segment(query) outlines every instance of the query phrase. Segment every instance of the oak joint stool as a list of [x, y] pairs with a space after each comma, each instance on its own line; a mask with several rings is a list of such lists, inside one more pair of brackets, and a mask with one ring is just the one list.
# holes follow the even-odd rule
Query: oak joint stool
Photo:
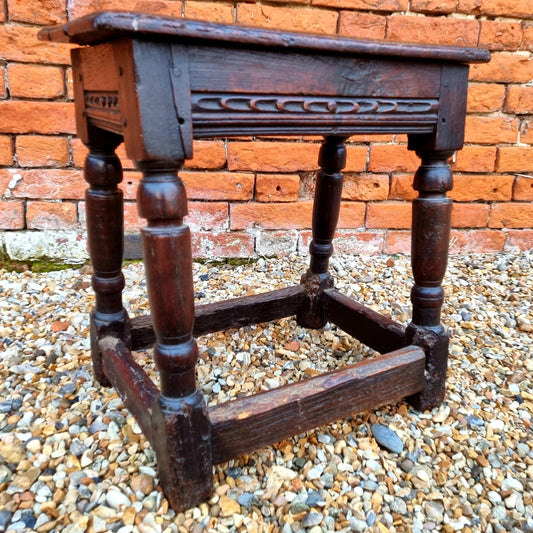
[[[420, 411], [439, 405], [443, 401], [449, 337], [439, 321], [450, 230], [452, 176], [447, 161], [463, 144], [469, 63], [489, 61], [487, 50], [366, 41], [229, 26], [123, 12], [102, 12], [40, 31], [40, 39], [82, 45], [72, 50], [77, 132], [89, 151], [85, 164], [87, 224], [96, 304], [91, 319], [92, 356], [95, 376], [102, 385], [113, 385], [155, 449], [161, 484], [174, 510], [184, 510], [208, 498], [212, 490], [212, 465], [348, 415], [406, 398]], [[194, 307], [190, 229], [182, 222], [187, 213], [186, 192], [177, 172], [192, 155], [193, 139], [258, 135], [323, 135], [314, 203], [309, 267], [299, 285], [259, 295]], [[414, 280], [412, 321], [406, 328], [337, 292], [328, 265], [340, 207], [347, 139], [355, 134], [408, 134], [408, 147], [422, 159], [413, 184], [419, 195], [413, 202], [412, 261]], [[331, 322], [383, 355], [273, 390], [208, 408], [196, 384], [195, 366], [198, 356], [196, 335], [277, 319], [295, 315], [300, 325], [318, 329]], [[122, 305], [123, 218], [122, 167], [114, 150], [124, 141], [127, 155], [143, 173], [137, 196], [139, 215], [148, 221], [142, 235], [151, 316], [130, 319]], [[160, 388], [155, 386], [130, 353], [153, 344], [153, 357], [160, 375]]]

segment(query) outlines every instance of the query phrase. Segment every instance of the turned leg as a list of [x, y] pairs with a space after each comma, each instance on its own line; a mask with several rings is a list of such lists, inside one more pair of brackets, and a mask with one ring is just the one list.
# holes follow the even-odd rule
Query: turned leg
[[448, 151], [420, 151], [416, 152], [422, 161], [421, 165], [416, 173], [413, 186], [420, 193], [413, 203], [412, 240], [412, 265], [415, 282], [411, 294], [413, 309], [412, 321], [407, 328], [406, 339], [408, 343], [418, 345], [424, 348], [426, 353], [426, 387], [419, 393], [409, 398], [410, 403], [419, 410], [426, 410], [440, 405], [444, 399], [445, 387], [445, 379], [448, 355], [448, 334], [440, 322], [440, 315], [444, 292], [441, 285], [447, 264], [452, 203], [445, 193], [451, 190], [453, 185], [451, 171], [446, 161], [453, 153]]
[[198, 358], [198, 349], [192, 334], [194, 318], [194, 305], [190, 230], [182, 221], [187, 212], [187, 201], [184, 185], [176, 173], [181, 163], [138, 163], [144, 175], [138, 190], [138, 206], [140, 216], [147, 219], [147, 227], [142, 229], [142, 235], [146, 273], [153, 325], [156, 337], [153, 353], [155, 362], [160, 373], [161, 393], [153, 404], [153, 445], [156, 453], [161, 484], [174, 510], [184, 510], [199, 503], [210, 495], [212, 488], [211, 434], [205, 402], [196, 385], [195, 365]]
[[87, 144], [89, 149], [84, 168], [84, 176], [90, 186], [86, 193], [86, 209], [88, 244], [93, 270], [92, 286], [95, 292], [95, 309], [91, 316], [91, 344], [94, 375], [102, 385], [110, 385], [103, 369], [102, 355], [98, 347], [98, 338], [104, 335], [113, 335], [119, 337], [128, 345], [130, 340], [128, 316], [122, 304], [122, 291], [124, 287], [124, 277], [121, 269], [123, 260], [124, 240], [123, 231], [123, 195], [116, 185], [122, 181], [122, 169], [120, 161], [114, 151], [121, 141], [120, 137], [102, 133], [100, 138]]
[[325, 314], [321, 302], [321, 295], [324, 289], [333, 287], [333, 279], [328, 270], [329, 260], [333, 252], [332, 240], [335, 232], [339, 215], [343, 183], [343, 177], [342, 170], [346, 163], [346, 149], [344, 143], [347, 137], [331, 136], [325, 138], [321, 148], [319, 158], [320, 172], [318, 173], [314, 199], [312, 225], [312, 240], [310, 246], [310, 267], [301, 280], [306, 289], [307, 300], [304, 307], [297, 316], [298, 323], [304, 327], [317, 328], [323, 327], [326, 322]]

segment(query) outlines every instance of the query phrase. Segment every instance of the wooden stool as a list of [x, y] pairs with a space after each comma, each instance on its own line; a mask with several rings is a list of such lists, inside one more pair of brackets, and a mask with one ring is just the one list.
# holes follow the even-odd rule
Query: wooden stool
[[[446, 267], [450, 225], [452, 176], [447, 161], [463, 144], [469, 62], [488, 62], [490, 53], [482, 50], [363, 41], [261, 30], [120, 12], [103, 12], [41, 31], [40, 39], [90, 45], [72, 50], [74, 86], [78, 135], [90, 150], [85, 163], [87, 224], [96, 304], [92, 317], [92, 353], [95, 376], [102, 385], [114, 385], [155, 449], [161, 484], [173, 508], [178, 511], [198, 504], [212, 493], [212, 465], [340, 418], [407, 397], [421, 411], [438, 405], [443, 401], [449, 337], [439, 321], [443, 295], [441, 283]], [[192, 157], [193, 139], [248, 135], [323, 135], [313, 213], [310, 267], [297, 286], [259, 295], [194, 307], [190, 231], [182, 222], [188, 211], [185, 188], [177, 173], [185, 160]], [[420, 196], [413, 201], [412, 260], [415, 283], [412, 291], [413, 317], [407, 328], [339, 294], [327, 269], [339, 212], [346, 155], [345, 140], [355, 134], [405, 133], [422, 162], [413, 183]], [[208, 408], [196, 383], [197, 335], [292, 316], [303, 326], [320, 329], [329, 321], [384, 355], [290, 385]], [[122, 179], [122, 168], [114, 149], [122, 142], [144, 176], [138, 190], [138, 213], [148, 221], [142, 233], [151, 316], [130, 320], [122, 305], [123, 197], [117, 185]], [[161, 391], [135, 362], [130, 351], [154, 344], [153, 355], [160, 374]]]

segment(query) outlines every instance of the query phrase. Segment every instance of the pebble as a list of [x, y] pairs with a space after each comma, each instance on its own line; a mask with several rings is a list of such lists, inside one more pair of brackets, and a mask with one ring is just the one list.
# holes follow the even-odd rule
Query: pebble
[[[533, 530], [533, 456], [530, 443], [533, 420], [533, 337], [533, 253], [509, 252], [502, 254], [451, 256], [444, 286], [443, 322], [450, 332], [450, 356], [444, 405], [429, 412], [417, 412], [404, 402], [351, 416], [268, 446], [214, 468], [214, 496], [197, 507], [175, 514], [160, 490], [154, 451], [115, 390], [95, 384], [90, 365], [89, 314], [95, 301], [90, 286], [91, 270], [87, 267], [43, 274], [0, 271], [0, 497], [0, 530], [78, 533], [183, 533], [278, 530], [287, 533], [323, 533], [331, 531], [386, 533], [412, 532], [517, 533]], [[199, 385], [210, 406], [307, 378], [376, 354], [329, 323], [322, 331], [302, 329], [291, 316], [272, 323], [206, 335], [198, 339], [201, 357], [197, 366]], [[408, 257], [360, 257], [342, 253], [331, 257], [331, 271], [340, 290], [400, 323], [409, 322], [412, 277]], [[296, 284], [306, 266], [306, 257], [294, 256], [259, 260], [240, 265], [195, 263], [193, 275], [197, 300], [205, 303]], [[127, 264], [124, 304], [132, 317], [148, 312], [143, 264]], [[149, 349], [135, 354], [139, 365], [157, 382], [157, 375]], [[399, 445], [393, 451], [377, 439], [380, 430]]]
[[392, 430], [385, 426], [381, 424], [373, 424], [371, 427], [371, 431], [373, 436], [378, 444], [384, 448], [394, 453], [398, 454], [402, 452], [404, 447], [402, 441], [396, 433]]

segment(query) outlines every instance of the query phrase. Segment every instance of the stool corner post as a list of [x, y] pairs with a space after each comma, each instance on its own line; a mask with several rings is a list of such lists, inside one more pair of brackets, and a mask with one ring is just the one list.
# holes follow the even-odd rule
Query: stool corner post
[[415, 175], [413, 186], [419, 196], [413, 200], [412, 213], [411, 259], [414, 282], [411, 292], [411, 299], [413, 307], [412, 321], [406, 331], [406, 343], [418, 345], [424, 349], [426, 355], [425, 386], [423, 390], [407, 400], [418, 410], [426, 410], [440, 405], [444, 399], [446, 371], [448, 358], [448, 334], [441, 323], [441, 310], [444, 299], [442, 284], [447, 265], [451, 223], [452, 201], [446, 196], [453, 186], [452, 174], [448, 162], [453, 152], [449, 150], [435, 150], [430, 142], [415, 142], [410, 138], [410, 149], [414, 149], [421, 160], [421, 164]]

